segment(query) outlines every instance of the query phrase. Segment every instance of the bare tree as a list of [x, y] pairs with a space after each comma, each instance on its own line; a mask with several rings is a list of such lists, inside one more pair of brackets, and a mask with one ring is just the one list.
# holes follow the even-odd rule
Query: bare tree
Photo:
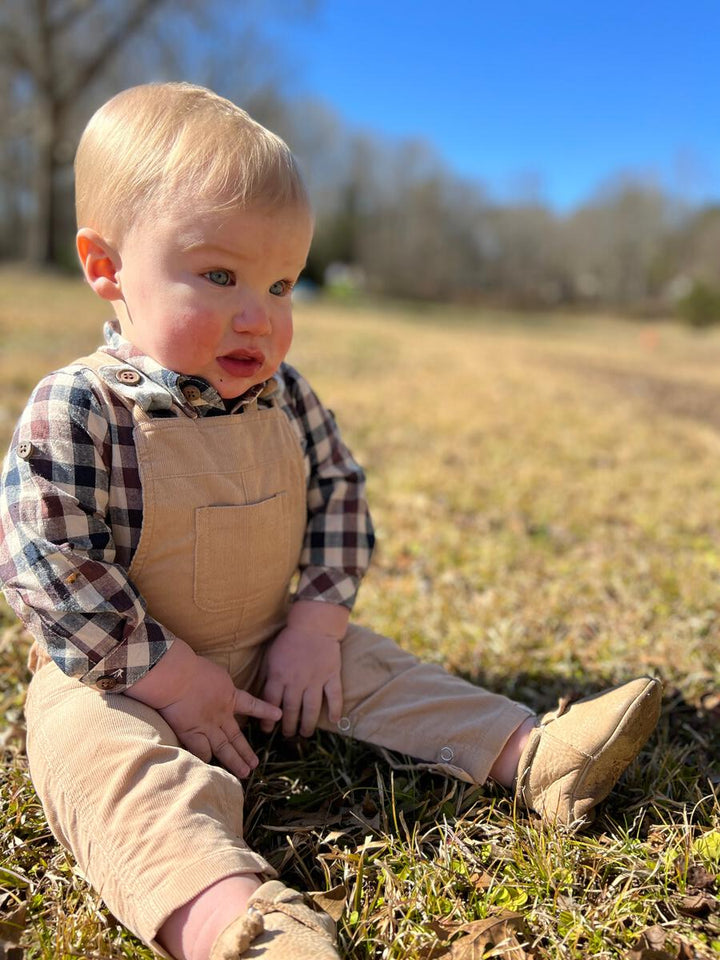
[[[277, 59], [264, 41], [256, 22], [271, 9], [267, 1], [249, 0], [241, 6], [226, 0], [63, 0], [2, 0], [0, 7], [0, 123], [3, 136], [0, 151], [0, 208], [12, 218], [26, 221], [26, 250], [14, 249], [38, 263], [56, 263], [59, 257], [58, 241], [72, 191], [69, 169], [79, 132], [91, 109], [109, 94], [129, 84], [156, 79], [182, 78], [206, 83], [233, 97], [240, 88], [246, 97], [273, 90], [278, 81]], [[271, 12], [277, 15], [304, 15], [312, 9], [312, 0], [288, 0], [273, 4]], [[3, 247], [10, 247], [12, 234], [6, 231]]]
[[18, 128], [13, 133], [28, 136], [32, 145], [33, 177], [31, 191], [34, 204], [33, 228], [30, 232], [28, 255], [36, 262], [53, 263], [56, 259], [59, 173], [67, 162], [69, 117], [79, 98], [101, 75], [110, 59], [117, 56], [135, 33], [143, 29], [150, 16], [165, 0], [138, 0], [125, 4], [110, 3], [103, 0], [6, 0], [2, 10], [0, 57], [14, 69], [10, 90], [18, 110]]
[[565, 227], [574, 276], [602, 302], [620, 304], [637, 303], [652, 295], [654, 271], [671, 225], [672, 204], [666, 194], [652, 184], [636, 179], [617, 177], [597, 194], [596, 198], [580, 207], [569, 219]]

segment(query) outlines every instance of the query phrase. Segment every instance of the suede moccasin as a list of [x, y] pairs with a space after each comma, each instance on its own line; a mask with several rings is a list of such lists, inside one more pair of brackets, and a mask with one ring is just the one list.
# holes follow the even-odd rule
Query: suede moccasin
[[299, 892], [289, 888], [279, 881], [271, 880], [261, 885], [249, 899], [247, 913], [239, 917], [220, 934], [211, 951], [210, 960], [290, 960], [340, 960], [335, 947], [335, 921], [326, 913], [313, 908]]
[[545, 715], [533, 730], [520, 758], [516, 786], [516, 796], [525, 806], [534, 810], [547, 822], [578, 829], [592, 819], [591, 810], [607, 796], [625, 769], [637, 755], [656, 726], [660, 713], [663, 686], [658, 679], [640, 678], [598, 694], [567, 704]]

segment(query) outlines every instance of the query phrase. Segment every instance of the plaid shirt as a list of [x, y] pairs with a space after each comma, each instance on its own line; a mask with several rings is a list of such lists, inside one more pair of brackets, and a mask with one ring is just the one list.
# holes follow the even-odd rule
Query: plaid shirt
[[[0, 578], [7, 601], [25, 626], [63, 671], [90, 685], [111, 674], [117, 682], [116, 692], [140, 679], [165, 653], [175, 636], [147, 613], [144, 601], [126, 575], [142, 533], [142, 495], [130, 410], [116, 394], [124, 389], [115, 380], [112, 392], [105, 390], [97, 374], [76, 363], [45, 377], [35, 389], [18, 424], [4, 465], [0, 495]], [[364, 474], [343, 443], [331, 412], [324, 408], [306, 381], [290, 366], [284, 363], [275, 375], [278, 390], [273, 397], [287, 416], [304, 452], [308, 518], [305, 540], [299, 563], [300, 578], [295, 598], [336, 603], [352, 607], [375, 542], [364, 493]], [[143, 374], [142, 387], [132, 387], [132, 398], [152, 416], [238, 416], [248, 402], [264, 403], [262, 383], [228, 407], [206, 380], [173, 373], [141, 353], [121, 336], [114, 322], [105, 327], [106, 346], [102, 350]]]

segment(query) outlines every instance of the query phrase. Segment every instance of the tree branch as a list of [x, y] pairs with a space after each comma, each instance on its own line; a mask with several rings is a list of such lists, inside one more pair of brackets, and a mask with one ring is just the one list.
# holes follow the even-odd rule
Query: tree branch
[[20, 35], [12, 26], [8, 25], [4, 29], [0, 30], [0, 56], [5, 61], [10, 63], [18, 69], [33, 73], [33, 64], [23, 43]]
[[50, 25], [53, 31], [57, 34], [61, 33], [72, 27], [76, 21], [94, 7], [98, 5], [98, 0], [75, 0], [64, 13], [59, 15], [54, 19], [50, 18]]
[[88, 84], [92, 82], [101, 70], [106, 60], [119, 50], [136, 31], [140, 29], [154, 9], [162, 5], [166, 0], [140, 0], [132, 12], [107, 36], [93, 56], [86, 63], [82, 64], [75, 78], [58, 99], [58, 107], [62, 114]]

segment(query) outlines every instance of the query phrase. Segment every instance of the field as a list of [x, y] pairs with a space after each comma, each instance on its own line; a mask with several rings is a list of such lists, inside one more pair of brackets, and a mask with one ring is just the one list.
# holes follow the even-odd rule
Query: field
[[[341, 946], [350, 960], [465, 958], [626, 958], [630, 960], [686, 960], [720, 955], [720, 922], [713, 878], [720, 871], [720, 610], [717, 599], [720, 582], [720, 332], [693, 333], [668, 323], [649, 326], [606, 318], [514, 316], [455, 309], [301, 304], [296, 309], [296, 342], [291, 355], [333, 410], [349, 443], [366, 468], [380, 545], [354, 616], [422, 656], [544, 711], [562, 695], [582, 695], [638, 674], [658, 674], [665, 682], [664, 710], [657, 733], [628, 771], [589, 832], [573, 837], [544, 828], [497, 787], [472, 788], [414, 768], [407, 760], [327, 735], [290, 743], [255, 736], [262, 765], [247, 787], [248, 839], [277, 866], [286, 882], [348, 894], [340, 925]], [[49, 833], [30, 783], [21, 742], [27, 640], [5, 606], [0, 611], [4, 759], [0, 800], [1, 941], [20, 941], [26, 958], [151, 957], [110, 917]], [[96, 345], [104, 309], [77, 281], [0, 271], [0, 440], [4, 449], [32, 384], [45, 372]]]

